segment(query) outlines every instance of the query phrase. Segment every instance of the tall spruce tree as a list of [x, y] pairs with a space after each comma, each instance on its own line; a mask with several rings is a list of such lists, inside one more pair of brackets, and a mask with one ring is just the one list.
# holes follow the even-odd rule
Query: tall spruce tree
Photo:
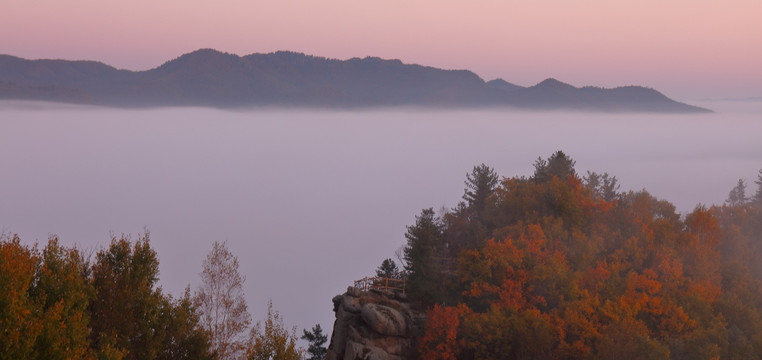
[[326, 335], [322, 331], [320, 324], [316, 324], [309, 333], [305, 328], [301, 337], [301, 339], [306, 340], [309, 342], [307, 353], [310, 356], [305, 360], [324, 360], [327, 353], [327, 349], [324, 345], [328, 339]]
[[471, 173], [467, 173], [465, 182], [466, 188], [463, 198], [467, 203], [468, 207], [473, 208], [477, 213], [482, 211], [485, 209], [487, 202], [487, 198], [493, 193], [495, 188], [498, 183], [499, 178], [496, 172], [488, 166], [483, 163], [474, 167]]
[[737, 185], [729, 192], [728, 198], [725, 202], [730, 206], [737, 206], [745, 204], [749, 200], [746, 195], [746, 185], [743, 179], [738, 179]]
[[376, 276], [379, 277], [389, 278], [393, 279], [397, 279], [401, 277], [400, 272], [395, 262], [390, 258], [386, 258], [376, 270]]
[[405, 261], [405, 269], [408, 275], [406, 288], [410, 295], [417, 298], [426, 298], [430, 300], [437, 297], [441, 290], [438, 285], [439, 281], [440, 265], [438, 261], [441, 257], [442, 231], [439, 219], [435, 214], [432, 208], [422, 210], [420, 215], [416, 216], [416, 223], [412, 226], [408, 226], [406, 234], [407, 244], [403, 250], [403, 257]]

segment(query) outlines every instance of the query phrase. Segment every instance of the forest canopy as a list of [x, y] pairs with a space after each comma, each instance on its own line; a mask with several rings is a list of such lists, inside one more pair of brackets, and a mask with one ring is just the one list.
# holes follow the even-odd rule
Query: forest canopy
[[[150, 238], [148, 232], [133, 240], [128, 236], [112, 237], [109, 246], [98, 251], [93, 258], [84, 256], [79, 249], [61, 246], [57, 237], [52, 236], [41, 251], [36, 244], [31, 247], [23, 244], [17, 235], [0, 234], [0, 352], [0, 360], [9, 359], [161, 360], [257, 359], [299, 360], [303, 350], [297, 347], [295, 329], [289, 332], [278, 312], [269, 304], [267, 317], [261, 331], [259, 322], [254, 328], [249, 328], [250, 321], [242, 291], [243, 280], [238, 271], [237, 258], [228, 251], [225, 243], [215, 243], [204, 264], [201, 288], [192, 296], [189, 286], [179, 299], [165, 294], [157, 284], [159, 263], [157, 255], [150, 245]], [[321, 342], [312, 351], [320, 351]]]
[[621, 192], [615, 176], [590, 172], [580, 178], [572, 158], [559, 150], [546, 159], [537, 159], [532, 177], [500, 177], [484, 163], [467, 175], [463, 201], [454, 208], [437, 214], [431, 208], [422, 210], [405, 234], [407, 241], [401, 255], [409, 296], [428, 311], [425, 333], [419, 340], [419, 356], [429, 359], [762, 359], [762, 212], [762, 170], [753, 196], [747, 196], [745, 183], [740, 179], [725, 204], [708, 207], [700, 205], [688, 214], [679, 214], [671, 203], [654, 197], [644, 190]]

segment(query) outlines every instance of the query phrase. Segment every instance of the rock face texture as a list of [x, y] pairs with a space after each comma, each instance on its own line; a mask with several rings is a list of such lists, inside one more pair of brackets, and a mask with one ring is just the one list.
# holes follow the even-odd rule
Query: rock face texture
[[403, 293], [379, 290], [362, 291], [351, 286], [345, 294], [339, 295], [333, 298], [334, 310], [336, 317], [326, 360], [390, 360], [413, 359], [417, 358], [416, 351], [417, 340], [422, 334], [425, 321], [425, 314], [419, 311], [414, 310]]

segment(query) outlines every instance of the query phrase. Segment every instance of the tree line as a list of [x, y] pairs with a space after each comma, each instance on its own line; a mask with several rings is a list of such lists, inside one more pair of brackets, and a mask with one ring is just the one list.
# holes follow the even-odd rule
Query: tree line
[[238, 273], [238, 261], [224, 243], [215, 242], [203, 265], [200, 287], [192, 294], [189, 287], [177, 298], [163, 292], [157, 284], [159, 263], [156, 252], [150, 247], [150, 234], [146, 232], [133, 241], [129, 236], [112, 236], [109, 246], [97, 252], [94, 257], [84, 256], [78, 248], [61, 246], [58, 237], [52, 236], [41, 250], [36, 246], [23, 245], [18, 235], [0, 234], [0, 354], [0, 359], [87, 359], [110, 360], [183, 359], [255, 359], [298, 360], [306, 355], [312, 360], [323, 359], [327, 339], [319, 325], [303, 332], [302, 338], [311, 342], [307, 352], [297, 346], [296, 327], [288, 329], [270, 301], [267, 317], [252, 327], [243, 292], [244, 277]]
[[402, 271], [388, 258], [376, 272], [406, 278], [408, 296], [427, 311], [425, 334], [417, 341], [421, 359], [762, 359], [762, 238], [762, 169], [755, 193], [747, 197], [745, 181], [739, 180], [724, 204], [709, 207], [701, 205], [681, 216], [673, 204], [650, 195], [646, 190], [620, 192], [616, 177], [592, 172], [579, 176], [573, 159], [559, 150], [546, 159], [537, 158], [532, 177], [499, 177], [491, 167], [481, 164], [466, 176], [463, 200], [454, 208], [436, 212], [431, 208], [422, 210], [405, 234], [407, 241], [400, 255]]

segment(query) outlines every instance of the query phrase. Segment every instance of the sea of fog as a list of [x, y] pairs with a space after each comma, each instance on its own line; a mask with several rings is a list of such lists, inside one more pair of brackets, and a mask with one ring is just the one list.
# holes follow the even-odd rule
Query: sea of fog
[[165, 291], [178, 296], [186, 286], [197, 287], [202, 262], [213, 241], [225, 241], [239, 259], [250, 311], [255, 319], [264, 319], [269, 298], [290, 327], [310, 328], [318, 322], [330, 334], [333, 318], [331, 298], [357, 279], [373, 274], [375, 268], [405, 243], [405, 228], [423, 208], [454, 207], [463, 195], [465, 175], [476, 165], [486, 163], [503, 176], [531, 176], [535, 159], [563, 150], [575, 160], [577, 172], [584, 175], [588, 170], [617, 176], [624, 191], [646, 189], [655, 196], [673, 202], [683, 214], [699, 204], [721, 204], [739, 177], [746, 180], [752, 192], [757, 173], [762, 167], [762, 102], [710, 102], [698, 104], [717, 110], [715, 114], [689, 115], [546, 113], [495, 111], [439, 111], [408, 109], [380, 111], [342, 111], [274, 110], [228, 111], [203, 108], [173, 108], [134, 110], [0, 101], [0, 232], [20, 234], [24, 243], [45, 242], [50, 234], [57, 234], [64, 245], [75, 245], [91, 253], [109, 244], [109, 233], [137, 235], [147, 228], [160, 259], [160, 283]]

